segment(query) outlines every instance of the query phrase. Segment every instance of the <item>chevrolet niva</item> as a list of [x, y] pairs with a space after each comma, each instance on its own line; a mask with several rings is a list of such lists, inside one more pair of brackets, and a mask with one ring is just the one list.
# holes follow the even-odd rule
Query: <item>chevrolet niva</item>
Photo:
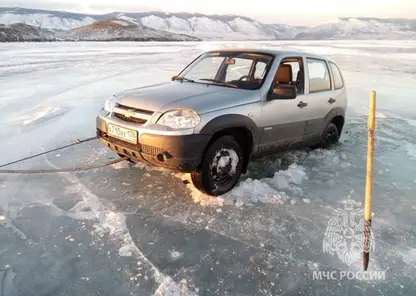
[[256, 50], [219, 50], [206, 52], [198, 57], [181, 72], [165, 83], [128, 90], [121, 93], [106, 101], [97, 118], [97, 136], [108, 148], [122, 156], [128, 156], [131, 160], [140, 161], [184, 172], [190, 172], [194, 186], [206, 194], [217, 196], [230, 191], [237, 183], [242, 173], [246, 172], [249, 160], [284, 149], [304, 146], [325, 148], [337, 142], [343, 129], [347, 104], [347, 93], [342, 75], [336, 63], [326, 58], [309, 53], [268, 50]]

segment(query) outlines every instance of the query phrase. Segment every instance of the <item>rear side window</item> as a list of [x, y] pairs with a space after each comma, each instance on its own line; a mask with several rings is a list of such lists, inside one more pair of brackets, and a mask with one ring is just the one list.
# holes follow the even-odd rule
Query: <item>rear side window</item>
[[341, 89], [344, 87], [344, 83], [339, 69], [337, 65], [331, 62], [330, 61], [330, 65], [334, 80], [334, 86], [336, 90]]
[[329, 70], [326, 62], [323, 60], [307, 58], [308, 69], [309, 77], [309, 81], [310, 93], [324, 91], [331, 90], [331, 79], [329, 74]]

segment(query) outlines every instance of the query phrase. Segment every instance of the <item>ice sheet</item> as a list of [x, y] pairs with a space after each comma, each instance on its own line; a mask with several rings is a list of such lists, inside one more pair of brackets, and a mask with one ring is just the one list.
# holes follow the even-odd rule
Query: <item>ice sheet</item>
[[[0, 50], [0, 140], [0, 164], [95, 135], [95, 116], [105, 101], [115, 93], [127, 89], [165, 81], [176, 74], [201, 52], [216, 48], [244, 47], [279, 48], [306, 50], [328, 55], [339, 63], [345, 77], [349, 98], [346, 124], [339, 145], [330, 150], [304, 150], [281, 153], [252, 162], [237, 186], [230, 193], [214, 198], [202, 194], [195, 189], [189, 176], [139, 163], [135, 165], [125, 162], [97, 171], [73, 175], [34, 177], [0, 177], [0, 207], [7, 220], [13, 222], [21, 216], [15, 214], [34, 205], [51, 206], [53, 199], [60, 196], [66, 201], [74, 200], [74, 204], [59, 214], [68, 219], [91, 222], [94, 231], [91, 235], [112, 237], [117, 245], [114, 253], [123, 258], [142, 258], [148, 256], [136, 248], [137, 242], [127, 226], [126, 217], [142, 209], [161, 216], [171, 224], [175, 221], [192, 229], [207, 229], [213, 233], [250, 247], [257, 247], [278, 259], [278, 269], [284, 268], [286, 262], [295, 266], [322, 266], [343, 268], [341, 263], [325, 256], [320, 249], [326, 224], [341, 201], [350, 196], [357, 200], [363, 201], [366, 157], [368, 97], [371, 90], [377, 90], [377, 124], [374, 169], [373, 225], [377, 243], [371, 266], [391, 270], [385, 282], [372, 283], [373, 287], [361, 283], [343, 284], [341, 295], [360, 294], [373, 288], [389, 296], [400, 287], [405, 295], [413, 295], [415, 275], [415, 235], [416, 149], [416, 71], [416, 41], [326, 41], [278, 41], [270, 42], [134, 43], [28, 43], [2, 44]], [[67, 167], [117, 157], [100, 144], [90, 144], [47, 156]], [[187, 284], [181, 284], [181, 278], [151, 276], [158, 279], [154, 294], [196, 293], [196, 289], [184, 289], [194, 277], [191, 268]], [[281, 272], [281, 283], [288, 283], [295, 278], [301, 279], [285, 290], [288, 294], [297, 287], [302, 287], [304, 270], [293, 268], [290, 273]], [[186, 252], [169, 247], [166, 251], [166, 258], [188, 258]], [[41, 159], [31, 163], [23, 163], [21, 168], [51, 166]], [[14, 233], [20, 234], [17, 224], [7, 224]], [[184, 271], [178, 259], [178, 270], [169, 265], [175, 273]], [[32, 188], [21, 189], [29, 180]], [[65, 190], [60, 190], [61, 182], [65, 182]], [[35, 224], [22, 221], [23, 226]], [[49, 193], [54, 188], [56, 197]], [[307, 286], [319, 289], [319, 285]], [[337, 293], [333, 286], [330, 292]]]

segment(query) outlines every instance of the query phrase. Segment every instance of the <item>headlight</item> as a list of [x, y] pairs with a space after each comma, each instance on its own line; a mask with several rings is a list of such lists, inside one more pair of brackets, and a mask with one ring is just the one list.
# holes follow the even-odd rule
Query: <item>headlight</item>
[[163, 114], [157, 122], [157, 124], [164, 125], [173, 128], [173, 129], [192, 128], [196, 127], [200, 122], [200, 116], [195, 111], [186, 109], [179, 109], [173, 110], [167, 112]]
[[103, 109], [108, 112], [111, 113], [113, 112], [113, 109], [116, 105], [116, 98], [114, 97], [115, 98], [111, 98], [106, 101], [104, 105]]

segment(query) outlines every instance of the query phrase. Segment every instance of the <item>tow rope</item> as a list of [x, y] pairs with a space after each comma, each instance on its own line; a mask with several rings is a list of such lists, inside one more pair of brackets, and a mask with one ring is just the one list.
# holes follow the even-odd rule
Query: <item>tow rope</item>
[[[95, 169], [118, 163], [130, 159], [126, 156], [106, 163], [100, 164], [81, 167], [72, 168], [54, 169], [49, 169], [27, 170], [0, 170], [0, 174], [36, 174], [57, 173], [74, 172], [79, 171], [83, 171]], [[0, 166], [0, 168], [21, 162], [30, 159], [50, 153], [59, 150], [63, 149], [83, 143], [97, 139], [97, 136], [93, 137], [82, 140], [77, 139], [76, 142], [37, 154], [4, 164]]]

